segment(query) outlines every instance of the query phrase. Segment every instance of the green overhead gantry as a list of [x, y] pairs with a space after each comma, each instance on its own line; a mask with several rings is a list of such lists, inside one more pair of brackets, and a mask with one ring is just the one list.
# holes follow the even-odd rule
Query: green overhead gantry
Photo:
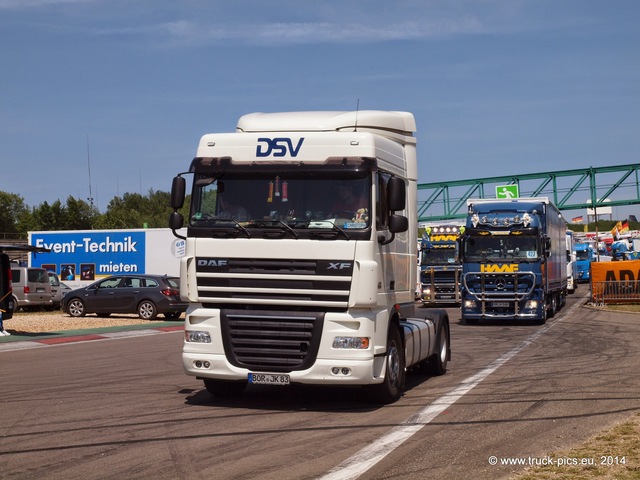
[[418, 221], [438, 221], [464, 218], [466, 214], [467, 200], [477, 198], [496, 198], [496, 186], [517, 185], [520, 197], [547, 197], [561, 210], [596, 209], [600, 207], [608, 207], [640, 204], [640, 184], [639, 179], [640, 163], [607, 167], [597, 167], [532, 174], [526, 174], [467, 180], [418, 184]]

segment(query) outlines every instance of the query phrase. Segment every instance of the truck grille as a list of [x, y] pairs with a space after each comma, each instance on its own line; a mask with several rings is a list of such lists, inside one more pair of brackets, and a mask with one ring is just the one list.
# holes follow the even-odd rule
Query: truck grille
[[353, 261], [336, 260], [219, 258], [199, 257], [196, 261], [196, 269], [198, 301], [205, 304], [280, 305], [323, 308], [347, 308], [353, 270]]
[[309, 368], [315, 360], [318, 351], [323, 324], [324, 314], [317, 312], [283, 312], [248, 310], [232, 310], [222, 309], [221, 314], [222, 337], [228, 361], [235, 366], [256, 371], [266, 371], [285, 372]]
[[461, 268], [449, 268], [445, 269], [430, 267], [426, 267], [421, 273], [421, 279], [423, 287], [423, 292], [422, 300], [425, 302], [431, 302], [456, 303], [460, 301], [460, 278]]
[[457, 286], [459, 281], [460, 270], [452, 269], [445, 270], [433, 269], [425, 269], [422, 273], [422, 283], [431, 287], [438, 293], [454, 293], [458, 290]]
[[535, 286], [535, 274], [531, 272], [505, 273], [482, 273], [470, 272], [463, 275], [463, 282], [464, 288], [467, 292], [478, 300], [493, 300], [518, 301], [528, 297], [532, 293]]

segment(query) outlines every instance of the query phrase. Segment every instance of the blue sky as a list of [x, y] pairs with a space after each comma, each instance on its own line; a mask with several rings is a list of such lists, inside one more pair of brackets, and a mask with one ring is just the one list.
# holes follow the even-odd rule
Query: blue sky
[[0, 190], [21, 195], [27, 205], [89, 197], [89, 158], [93, 201], [102, 212], [113, 197], [129, 192], [146, 194], [149, 189], [169, 191], [172, 175], [187, 168], [202, 133], [232, 131], [240, 115], [256, 111], [354, 110], [359, 100], [360, 109], [408, 110], [416, 115], [421, 183], [635, 163], [640, 161], [640, 2], [635, 0], [368, 0], [246, 0], [0, 0]]

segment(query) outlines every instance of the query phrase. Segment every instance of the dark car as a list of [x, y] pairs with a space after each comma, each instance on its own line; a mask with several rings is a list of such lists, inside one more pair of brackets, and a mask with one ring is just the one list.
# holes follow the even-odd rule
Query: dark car
[[72, 290], [65, 295], [62, 301], [62, 310], [74, 317], [81, 317], [89, 313], [95, 313], [99, 316], [107, 316], [113, 313], [137, 313], [140, 318], [150, 320], [156, 318], [157, 314], [162, 314], [169, 319], [178, 319], [187, 308], [188, 304], [180, 299], [179, 284], [179, 278], [165, 275], [150, 275], [121, 275], [111, 276], [83, 288]]

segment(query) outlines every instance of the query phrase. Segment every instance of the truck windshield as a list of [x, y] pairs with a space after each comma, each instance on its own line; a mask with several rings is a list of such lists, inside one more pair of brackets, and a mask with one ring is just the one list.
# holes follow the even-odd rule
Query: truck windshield
[[465, 239], [465, 260], [470, 261], [494, 260], [494, 261], [518, 259], [523, 261], [532, 260], [537, 260], [539, 256], [536, 236], [529, 235], [488, 236], [471, 235]]
[[590, 256], [590, 252], [586, 251], [587, 250], [584, 250], [580, 251], [576, 251], [576, 259], [581, 261], [585, 260], [589, 260]]
[[452, 265], [458, 263], [457, 248], [433, 248], [428, 250], [423, 250], [421, 253], [421, 265]]
[[227, 229], [232, 225], [247, 231], [252, 228], [273, 228], [288, 231], [302, 229], [338, 229], [341, 233], [367, 230], [371, 224], [371, 172], [328, 173], [312, 171], [301, 171], [296, 173], [250, 172], [235, 172], [195, 175], [189, 224], [191, 228]]

